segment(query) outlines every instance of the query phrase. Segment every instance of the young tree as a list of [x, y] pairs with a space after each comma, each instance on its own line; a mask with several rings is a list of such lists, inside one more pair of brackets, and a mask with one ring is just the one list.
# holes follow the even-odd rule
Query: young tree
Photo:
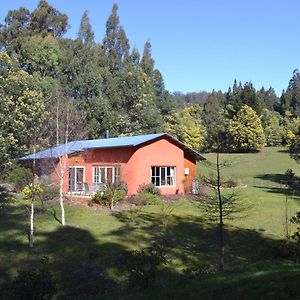
[[58, 94], [55, 110], [56, 110], [56, 116], [54, 121], [56, 129], [54, 132], [56, 133], [56, 145], [60, 150], [58, 154], [58, 162], [57, 166], [53, 166], [55, 168], [59, 183], [59, 201], [61, 209], [61, 222], [63, 226], [66, 224], [65, 216], [64, 201], [64, 182], [66, 174], [68, 174], [68, 155], [70, 148], [70, 141], [75, 140], [73, 143], [76, 143], [76, 140], [83, 137], [84, 133], [84, 120], [81, 113], [72, 99], [68, 98], [65, 98]]
[[219, 249], [218, 270], [223, 272], [224, 268], [225, 246], [224, 233], [225, 235], [224, 225], [225, 221], [229, 219], [233, 219], [235, 217], [242, 217], [242, 213], [249, 209], [250, 207], [244, 203], [239, 195], [236, 191], [236, 189], [232, 188], [228, 191], [224, 191], [223, 186], [227, 186], [229, 180], [231, 181], [233, 179], [223, 178], [222, 173], [222, 168], [227, 168], [231, 164], [227, 161], [221, 161], [220, 156], [220, 151], [223, 147], [219, 142], [216, 152], [216, 163], [209, 163], [213, 171], [213, 173], [208, 176], [202, 176], [203, 180], [213, 189], [213, 194], [208, 196], [208, 198], [204, 200], [201, 200], [200, 205], [207, 215], [211, 221], [218, 223], [219, 231], [218, 230]]

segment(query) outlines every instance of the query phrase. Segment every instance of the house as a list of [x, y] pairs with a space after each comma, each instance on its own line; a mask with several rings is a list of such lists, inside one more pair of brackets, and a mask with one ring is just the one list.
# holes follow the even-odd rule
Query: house
[[151, 182], [160, 189], [162, 194], [179, 194], [191, 192], [192, 182], [196, 176], [196, 164], [197, 160], [206, 160], [203, 156], [186, 145], [182, 143], [170, 135], [165, 133], [145, 135], [89, 140], [74, 141], [44, 150], [21, 158], [20, 160], [29, 162], [36, 158], [36, 166], [35, 171], [40, 181], [47, 181], [50, 183], [58, 183], [62, 168], [66, 168], [63, 177], [64, 193], [85, 193], [90, 194], [108, 184], [116, 182], [126, 182], [128, 186], [128, 195], [135, 195], [140, 185]]

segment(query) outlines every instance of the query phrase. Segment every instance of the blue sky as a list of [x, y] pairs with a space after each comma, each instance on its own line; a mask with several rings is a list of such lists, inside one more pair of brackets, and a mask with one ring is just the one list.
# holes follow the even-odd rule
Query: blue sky
[[[294, 69], [300, 68], [300, 1], [296, 0], [196, 0], [121, 0], [117, 1], [103, 0], [48, 0], [49, 3], [68, 15], [71, 27], [66, 36], [74, 38], [79, 28], [80, 19], [85, 9], [89, 11], [90, 19], [96, 35], [96, 42], [103, 40], [105, 29], [105, 23], [110, 13], [114, 1], [119, 5], [120, 24], [124, 27], [130, 42], [131, 47], [136, 47], [142, 52], [145, 41], [149, 39], [152, 45], [152, 54], [158, 69], [162, 72], [165, 82], [166, 88], [172, 91], [193, 92], [205, 90], [209, 92], [213, 89], [226, 91], [235, 79], [243, 82], [251, 80], [256, 88], [273, 86], [278, 94], [286, 87]], [[9, 9], [13, 9], [24, 6], [31, 10], [37, 6], [38, 0], [14, 0], [1, 2], [0, 11], [0, 22], [2, 23]]]

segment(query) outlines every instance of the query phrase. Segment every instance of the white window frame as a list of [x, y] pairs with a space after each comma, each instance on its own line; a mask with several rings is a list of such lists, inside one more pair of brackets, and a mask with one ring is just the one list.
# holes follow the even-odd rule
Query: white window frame
[[70, 188], [70, 183], [69, 186], [69, 192], [72, 193], [80, 192], [82, 191], [77, 191], [77, 174], [76, 169], [83, 169], [83, 180], [82, 184], [84, 185], [85, 181], [85, 166], [70, 166], [68, 167], [68, 171], [69, 173], [71, 168], [75, 169], [75, 191], [71, 191]]
[[[115, 169], [118, 168], [119, 168], [120, 172], [119, 173], [119, 180], [120, 182], [121, 172], [121, 166], [117, 165], [112, 165], [106, 166], [100, 165], [96, 165], [94, 166], [93, 167], [93, 184], [101, 183], [106, 184], [107, 182], [107, 169], [111, 168], [112, 170], [112, 183], [116, 182], [115, 181], [115, 176], [116, 174]], [[99, 182], [101, 181], [96, 182], [95, 179], [95, 170], [98, 169], [99, 171], [99, 175], [101, 174], [101, 171], [99, 170], [104, 169], [105, 171], [104, 175], [105, 179], [104, 182]], [[97, 176], [99, 177], [101, 176]]]
[[[152, 178], [159, 178], [159, 185], [156, 185], [156, 183], [154, 183], [155, 186], [159, 188], [160, 187], [168, 188], [169, 187], [176, 187], [176, 167], [174, 166], [151, 166], [150, 171], [150, 181], [152, 184]], [[161, 182], [162, 180], [161, 175], [162, 171], [161, 173], [162, 168], [165, 168], [165, 179], [164, 177], [166, 184], [167, 182], [167, 178], [169, 177], [173, 178], [173, 184], [171, 185], [166, 185], [168, 184], [162, 185]], [[152, 176], [152, 168], [159, 168], [159, 175], [157, 176]], [[170, 168], [170, 175], [171, 173], [171, 169], [173, 169], [173, 176], [167, 176], [167, 168]]]

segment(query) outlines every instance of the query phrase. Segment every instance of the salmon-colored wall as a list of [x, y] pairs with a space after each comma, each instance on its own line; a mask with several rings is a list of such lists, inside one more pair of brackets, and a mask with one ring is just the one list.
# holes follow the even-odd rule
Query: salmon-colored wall
[[179, 148], [165, 139], [160, 139], [158, 140], [139, 147], [135, 153], [133, 154], [126, 167], [128, 172], [133, 170], [135, 172], [128, 179], [129, 194], [136, 194], [140, 184], [147, 183], [151, 183], [151, 166], [172, 166], [176, 167], [175, 175], [176, 175], [176, 187], [161, 187], [159, 188], [162, 194], [168, 194], [183, 193], [184, 191], [183, 187], [184, 171], [184, 159], [183, 150]]
[[[179, 147], [165, 139], [158, 139], [158, 140], [150, 142], [139, 147], [125, 147], [105, 149], [95, 149], [77, 153], [69, 156], [67, 163], [64, 179], [64, 191], [68, 193], [68, 167], [75, 166], [85, 167], [84, 181], [90, 186], [93, 182], [93, 166], [121, 166], [121, 181], [128, 183], [128, 195], [132, 195], [136, 194], [138, 189], [141, 184], [151, 182], [151, 166], [168, 166], [175, 167], [176, 184], [175, 187], [160, 187], [161, 194], [171, 194], [182, 193], [191, 191], [191, 181], [195, 178], [196, 170], [196, 165], [192, 162], [184, 157], [184, 152]], [[59, 180], [56, 174], [60, 168], [58, 163], [56, 172], [52, 173], [52, 180], [57, 183]], [[184, 168], [190, 168], [190, 176], [184, 176]]]

